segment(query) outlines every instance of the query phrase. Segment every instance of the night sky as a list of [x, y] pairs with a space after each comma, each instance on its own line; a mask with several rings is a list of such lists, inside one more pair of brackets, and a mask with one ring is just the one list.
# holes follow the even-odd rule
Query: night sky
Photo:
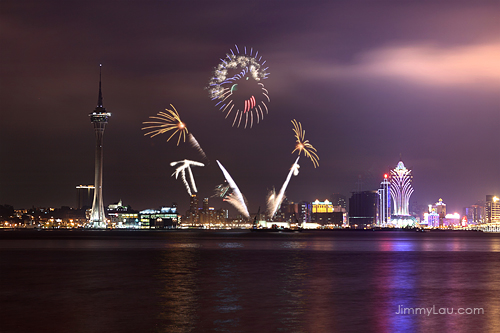
[[[401, 155], [405, 165], [414, 171], [412, 202], [424, 206], [442, 198], [450, 212], [462, 212], [462, 208], [484, 199], [487, 194], [500, 194], [500, 2], [494, 1], [158, 1], [0, 1], [0, 100], [1, 118], [0, 204], [12, 204], [14, 208], [76, 206], [76, 185], [93, 184], [95, 136], [88, 114], [95, 109], [98, 95], [99, 66], [102, 62], [103, 105], [112, 115], [104, 133], [104, 205], [120, 200], [136, 209], [155, 208], [176, 202], [183, 214], [190, 202], [182, 181], [174, 178], [170, 162], [184, 159], [203, 160], [188, 143], [167, 142], [168, 135], [145, 137], [142, 122], [173, 104], [209, 158], [208, 166], [192, 168], [200, 197], [212, 196], [214, 187], [225, 180], [215, 160], [222, 162], [248, 200], [250, 213], [264, 208], [268, 191], [274, 187], [279, 190], [297, 156], [290, 154], [296, 145], [291, 120], [300, 121], [320, 158], [318, 169], [302, 155], [299, 175], [291, 178], [286, 195], [291, 202], [330, 198], [333, 192], [349, 196], [361, 178], [363, 190], [376, 190], [384, 173], [395, 167]], [[232, 127], [232, 121], [213, 104], [206, 88], [215, 67], [234, 45], [256, 49], [269, 67], [265, 84], [270, 96], [269, 113], [262, 122], [251, 129]], [[211, 206], [231, 208], [220, 199], [210, 199]]]

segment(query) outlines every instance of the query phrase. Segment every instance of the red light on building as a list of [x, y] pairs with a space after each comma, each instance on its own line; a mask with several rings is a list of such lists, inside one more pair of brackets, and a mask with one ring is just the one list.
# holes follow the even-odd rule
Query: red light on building
[[388, 174], [384, 174], [384, 179], [387, 179], [388, 178]]

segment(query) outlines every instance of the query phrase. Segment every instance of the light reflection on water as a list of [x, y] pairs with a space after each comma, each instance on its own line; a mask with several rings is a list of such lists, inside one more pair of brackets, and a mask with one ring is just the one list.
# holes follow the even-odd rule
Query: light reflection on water
[[[106, 232], [100, 233], [32, 239], [0, 237], [0, 269], [3, 277], [0, 301], [11, 306], [0, 314], [0, 322], [9, 327], [33, 328], [22, 320], [24, 313], [29, 312], [34, 322], [41, 321], [54, 331], [86, 331], [82, 326], [95, 331], [124, 331], [123, 327], [146, 332], [195, 332], [199, 331], [250, 332], [408, 331], [413, 332], [444, 331], [500, 331], [500, 253], [500, 235], [449, 232], [439, 233], [385, 233], [369, 232], [273, 234], [210, 232], [130, 233], [114, 235]], [[398, 308], [432, 308], [484, 307], [485, 315], [397, 315]], [[70, 319], [60, 323], [58, 314], [61, 308], [81, 310], [71, 312]], [[105, 320], [96, 320], [104, 305], [106, 312]], [[36, 276], [36, 283], [30, 283], [32, 276]]]

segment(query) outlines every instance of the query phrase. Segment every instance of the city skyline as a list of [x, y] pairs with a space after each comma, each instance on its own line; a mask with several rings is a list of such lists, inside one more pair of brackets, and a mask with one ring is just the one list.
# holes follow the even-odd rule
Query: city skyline
[[[500, 39], [500, 6], [489, 2], [428, 4], [381, 2], [377, 5], [363, 4], [294, 2], [286, 6], [276, 2], [208, 3], [203, 2], [162, 4], [131, 2], [119, 6], [114, 2], [90, 3], [26, 2], [2, 1], [0, 15], [2, 43], [0, 105], [4, 119], [1, 126], [0, 203], [18, 207], [75, 205], [75, 185], [93, 183], [94, 136], [88, 128], [88, 115], [95, 99], [97, 66], [103, 62], [105, 104], [113, 113], [113, 125], [106, 129], [104, 205], [121, 200], [135, 208], [158, 207], [176, 201], [182, 213], [189, 207], [189, 197], [182, 182], [170, 176], [175, 170], [170, 163], [187, 159], [206, 163], [205, 167], [192, 169], [200, 197], [210, 197], [215, 187], [225, 180], [215, 160], [223, 164], [247, 199], [250, 213], [264, 207], [268, 190], [280, 187], [295, 160], [291, 119], [301, 122], [309, 140], [318, 149], [319, 167], [315, 168], [305, 157], [300, 160], [300, 173], [292, 179], [285, 195], [291, 201], [324, 199], [337, 192], [349, 196], [361, 178], [363, 190], [377, 190], [384, 174], [394, 167], [400, 155], [414, 175], [412, 201], [424, 206], [443, 198], [453, 212], [500, 193], [500, 151], [498, 147], [500, 119]], [[258, 50], [269, 67], [265, 87], [269, 92], [268, 114], [251, 128], [237, 127], [215, 106], [206, 88], [216, 66], [236, 44]], [[168, 136], [144, 137], [141, 125], [151, 115], [164, 110], [173, 104], [207, 155], [208, 163], [187, 143], [167, 142]], [[213, 199], [215, 207], [232, 208], [220, 199]]]

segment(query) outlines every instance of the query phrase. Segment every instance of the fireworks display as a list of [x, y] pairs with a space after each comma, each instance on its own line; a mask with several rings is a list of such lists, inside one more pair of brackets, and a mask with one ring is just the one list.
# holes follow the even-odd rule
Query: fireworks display
[[309, 158], [312, 162], [315, 168], [319, 165], [317, 151], [309, 142], [309, 140], [305, 140], [305, 130], [302, 129], [302, 125], [294, 119], [291, 123], [295, 126], [293, 130], [295, 134], [296, 142], [297, 143], [294, 150], [292, 151], [292, 155], [296, 151], [298, 151], [300, 157], [300, 153], [303, 152], [305, 156]]
[[[271, 101], [262, 81], [268, 77], [265, 61], [252, 49], [245, 48], [241, 51], [235, 44], [236, 52], [231, 50], [216, 68], [207, 88], [211, 97], [222, 112], [226, 113], [225, 118], [232, 117], [232, 126], [252, 127], [255, 123], [259, 123], [268, 112], [267, 103]], [[196, 139], [188, 130], [185, 123], [181, 121], [179, 114], [171, 103], [171, 108], [150, 117], [149, 121], [143, 122], [144, 126], [141, 130], [147, 130], [146, 136], [153, 137], [160, 134], [169, 133], [168, 141], [177, 135], [177, 147], [182, 139], [186, 143], [186, 137], [193, 148], [208, 162], [208, 158]], [[311, 160], [315, 168], [319, 165], [319, 158], [316, 150], [305, 137], [305, 133], [300, 122], [293, 119], [292, 123], [296, 141], [296, 145], [292, 153], [298, 152], [298, 156], [291, 167], [278, 194], [273, 188], [267, 198], [267, 215], [272, 219], [281, 205], [285, 197], [285, 192], [292, 176], [298, 176], [300, 166], [298, 162], [302, 153]], [[217, 160], [218, 164], [227, 182], [216, 186], [213, 197], [218, 197], [231, 204], [246, 219], [250, 218], [246, 201], [238, 187], [223, 165]], [[169, 163], [177, 170], [171, 175], [178, 179], [180, 175], [187, 191], [190, 196], [198, 192], [191, 167], [195, 166], [204, 167], [203, 163], [185, 159]]]
[[225, 197], [227, 193], [230, 188], [229, 183], [228, 185], [226, 181], [225, 183], [217, 185], [214, 189], [214, 193], [212, 196], [212, 197], [216, 197], [223, 198]]
[[189, 142], [190, 142], [192, 147], [196, 149], [201, 156], [207, 161], [208, 161], [208, 159], [205, 153], [194, 136], [193, 137], [192, 133], [189, 133], [188, 138]]
[[269, 93], [261, 81], [267, 78], [268, 74], [266, 71], [269, 67], [264, 67], [266, 61], [261, 61], [263, 57], [258, 55], [258, 51], [255, 53], [252, 47], [248, 53], [246, 46], [241, 52], [237, 45], [235, 45], [236, 53], [231, 49], [231, 54], [226, 54], [226, 56], [217, 66], [207, 88], [211, 97], [222, 112], [226, 112], [226, 119], [230, 115], [234, 116], [232, 126], [240, 126], [243, 120], [244, 128], [253, 126], [254, 120], [258, 123], [263, 119], [264, 113], [268, 114], [268, 108], [266, 103], [270, 102]]
[[292, 175], [297, 176], [299, 172], [300, 167], [298, 163], [300, 156], [298, 156], [296, 160], [292, 166], [284, 183], [277, 197], [274, 188], [269, 195], [267, 201], [267, 209], [269, 217], [273, 218], [277, 210], [280, 206], [284, 198], [284, 194]]
[[171, 103], [172, 110], [166, 109], [167, 112], [160, 112], [155, 116], [151, 116], [149, 117], [155, 121], [142, 122], [147, 126], [142, 128], [142, 130], [151, 130], [143, 135], [149, 135], [153, 137], [157, 135], [166, 133], [167, 132], [174, 131], [171, 135], [167, 140], [167, 142], [174, 136], [178, 133], [179, 135], [177, 144], [178, 146], [182, 137], [184, 142], [185, 142], [188, 131], [186, 126], [181, 120], [177, 111]]
[[234, 206], [245, 218], [249, 219], [249, 214], [248, 209], [242, 194], [234, 181], [227, 171], [217, 159], [217, 162], [227, 181], [232, 191], [230, 194], [225, 196], [224, 200], [228, 202]]
[[[195, 185], [194, 177], [192, 173], [191, 166], [199, 166], [203, 168], [204, 164], [199, 162], [188, 160], [184, 160], [180, 161], [170, 162], [170, 166], [175, 166], [181, 163], [181, 165], [177, 167], [175, 172], [171, 175], [174, 176], [174, 174], [177, 180], [179, 174], [181, 174], [181, 177], [189, 195], [191, 196], [193, 192], [197, 193], [196, 183]], [[189, 184], [186, 178], [186, 169], [188, 170], [190, 179], [190, 183]]]

